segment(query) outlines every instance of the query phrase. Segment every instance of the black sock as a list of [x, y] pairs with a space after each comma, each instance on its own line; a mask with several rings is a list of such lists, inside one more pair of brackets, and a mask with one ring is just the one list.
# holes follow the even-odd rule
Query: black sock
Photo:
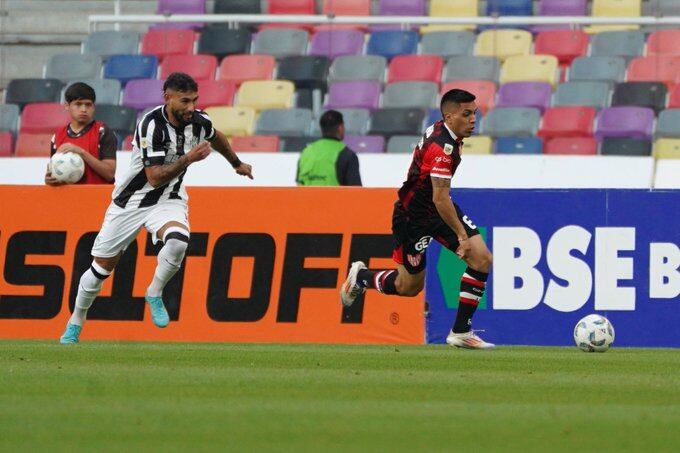
[[468, 267], [461, 279], [459, 303], [456, 319], [452, 329], [454, 333], [464, 333], [471, 331], [472, 318], [483, 295], [488, 277], [488, 273], [481, 272]]
[[357, 284], [364, 288], [373, 288], [384, 294], [398, 294], [396, 288], [395, 284], [398, 273], [396, 270], [384, 270], [378, 271], [366, 269], [361, 269], [357, 275]]

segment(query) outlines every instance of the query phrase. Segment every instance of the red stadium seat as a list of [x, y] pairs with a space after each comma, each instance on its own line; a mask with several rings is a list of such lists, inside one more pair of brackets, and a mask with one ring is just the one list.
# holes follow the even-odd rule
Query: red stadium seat
[[573, 138], [559, 137], [547, 141], [544, 146], [544, 154], [561, 155], [596, 155], [598, 143], [596, 139], [592, 137], [577, 137]]
[[663, 82], [671, 89], [680, 70], [680, 58], [669, 56], [650, 56], [634, 58], [629, 65], [627, 75], [627, 81]]
[[132, 149], [132, 142], [134, 138], [134, 134], [130, 134], [125, 137], [122, 144], [122, 149], [125, 151], [131, 151]]
[[353, 16], [370, 16], [370, 0], [324, 0], [323, 5], [322, 12], [324, 15], [333, 14], [336, 16], [346, 15]]
[[15, 156], [20, 157], [49, 157], [50, 155], [52, 133], [48, 134], [38, 134], [20, 133], [17, 139], [15, 150]]
[[243, 82], [250, 80], [271, 80], [276, 62], [275, 57], [268, 55], [232, 55], [227, 57], [221, 62], [219, 79], [231, 81], [239, 85]]
[[577, 30], [553, 30], [541, 32], [536, 36], [534, 54], [545, 54], [557, 56], [560, 66], [568, 66], [577, 57], [586, 55], [589, 42], [588, 36], [585, 32]]
[[8, 157], [12, 155], [13, 149], [12, 150], [13, 142], [13, 138], [11, 132], [0, 132], [0, 157]]
[[197, 33], [190, 29], [162, 29], [160, 30], [152, 30], [145, 33], [142, 39], [142, 44], [141, 53], [144, 54], [156, 55], [160, 61], [165, 57], [169, 55], [184, 55], [193, 53], [194, 43], [197, 37]]
[[668, 98], [668, 103], [667, 108], [680, 108], [680, 78], [678, 82], [669, 93]]
[[476, 96], [476, 104], [483, 115], [486, 115], [487, 111], [495, 106], [496, 89], [496, 85], [494, 82], [485, 80], [459, 80], [447, 83], [442, 86], [440, 93], [442, 95], [452, 89], [456, 88], [468, 91]]
[[239, 152], [276, 152], [279, 148], [279, 136], [238, 136], [230, 138], [231, 145], [234, 151]]
[[284, 14], [307, 15], [315, 15], [315, 0], [269, 0], [267, 12], [269, 14]]
[[561, 107], [554, 107], [547, 110], [544, 115], [541, 127], [538, 133], [539, 137], [546, 139], [558, 137], [591, 137], [593, 134], [593, 126], [596, 114], [596, 109], [591, 107], [581, 106], [565, 106]]
[[662, 30], [654, 32], [650, 34], [647, 43], [647, 56], [664, 55], [680, 56], [680, 30]]
[[223, 80], [205, 80], [199, 82], [199, 97], [198, 102], [199, 108], [203, 109], [215, 106], [229, 106], [233, 105], [233, 100], [237, 87], [234, 82]]
[[214, 79], [217, 66], [217, 60], [215, 56], [211, 55], [169, 55], [163, 61], [160, 67], [160, 79], [166, 79], [172, 72], [183, 72], [188, 74], [198, 81], [205, 80], [210, 80]]
[[398, 55], [392, 59], [389, 65], [388, 76], [388, 83], [404, 81], [429, 81], [439, 83], [441, 82], [441, 75], [444, 62], [441, 57], [432, 55]]
[[47, 133], [52, 134], [59, 128], [64, 126], [71, 121], [70, 117], [63, 104], [57, 103], [34, 103], [26, 105], [21, 116], [21, 125], [20, 132], [35, 134]]

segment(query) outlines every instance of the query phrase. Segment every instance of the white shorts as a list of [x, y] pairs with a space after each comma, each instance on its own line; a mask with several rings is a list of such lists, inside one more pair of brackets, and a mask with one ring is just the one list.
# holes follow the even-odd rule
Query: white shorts
[[187, 232], [191, 231], [188, 219], [188, 205], [184, 202], [166, 201], [147, 208], [122, 208], [112, 203], [107, 210], [101, 229], [94, 242], [91, 254], [96, 257], [105, 258], [115, 257], [127, 248], [136, 238], [141, 228], [145, 227], [152, 235], [153, 244], [158, 242], [157, 232], [168, 222], [177, 222], [186, 226]]

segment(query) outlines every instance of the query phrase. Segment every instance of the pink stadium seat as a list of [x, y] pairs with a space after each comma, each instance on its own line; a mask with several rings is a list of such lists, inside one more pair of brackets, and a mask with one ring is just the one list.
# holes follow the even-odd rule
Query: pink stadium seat
[[232, 137], [230, 140], [233, 150], [237, 152], [276, 152], [279, 148], [279, 136], [263, 136], [242, 136]]
[[337, 16], [343, 15], [356, 16], [370, 16], [370, 0], [324, 0], [322, 11], [323, 15], [333, 14]]
[[458, 81], [453, 81], [443, 85], [439, 95], [442, 95], [452, 89], [456, 88], [468, 91], [476, 96], [476, 103], [480, 111], [485, 115], [489, 109], [494, 108], [497, 88], [495, 82], [484, 80], [460, 80]]
[[649, 56], [634, 58], [628, 66], [627, 81], [638, 81], [661, 82], [665, 83], [670, 89], [675, 82], [676, 77], [680, 70], [680, 58], [669, 56]]
[[233, 105], [233, 99], [237, 89], [237, 85], [233, 82], [224, 80], [205, 80], [199, 82], [199, 98], [198, 102], [199, 108], [203, 109], [215, 106], [229, 106]]
[[0, 157], [7, 157], [11, 156], [13, 151], [12, 147], [13, 143], [13, 138], [11, 132], [0, 132]]
[[650, 34], [647, 43], [647, 55], [651, 56], [660, 55], [665, 55], [680, 56], [680, 30], [676, 29], [674, 30], [662, 30], [654, 32]]
[[17, 139], [15, 150], [15, 156], [20, 157], [49, 157], [50, 155], [52, 133], [46, 134], [40, 134], [20, 133]]
[[548, 140], [544, 145], [544, 154], [550, 154], [554, 155], [558, 154], [575, 155], [596, 155], [597, 151], [598, 143], [596, 139], [592, 137], [580, 137], [572, 138], [561, 137]]
[[388, 76], [388, 83], [404, 81], [431, 81], [439, 84], [441, 81], [441, 75], [444, 62], [441, 57], [432, 55], [398, 55], [392, 59], [389, 65]]
[[181, 55], [192, 54], [197, 34], [195, 31], [188, 29], [162, 29], [160, 30], [152, 30], [145, 33], [142, 39], [142, 43], [141, 54], [147, 54], [156, 55], [161, 62], [167, 55]]
[[198, 81], [214, 79], [217, 66], [217, 60], [215, 56], [211, 55], [168, 55], [163, 61], [160, 67], [160, 79], [166, 79], [172, 72], [184, 72], [188, 74]]
[[538, 136], [545, 139], [560, 137], [591, 137], [593, 134], [593, 126], [596, 114], [596, 108], [581, 106], [564, 106], [562, 107], [554, 107], [547, 110], [544, 115], [541, 127], [538, 133]]
[[[680, 83], [676, 84], [670, 92], [668, 96], [668, 103], [667, 108], [680, 108]], [[680, 82], [680, 78], [678, 81]]]
[[585, 32], [577, 30], [553, 30], [551, 31], [545, 31], [538, 34], [535, 41], [535, 54], [547, 54], [557, 56], [560, 66], [568, 66], [577, 57], [586, 55], [588, 48], [589, 38]]
[[271, 80], [276, 62], [275, 57], [268, 55], [232, 55], [227, 57], [221, 62], [219, 79], [231, 81], [239, 85], [243, 82], [250, 80]]
[[132, 149], [132, 142], [134, 138], [134, 134], [131, 134], [126, 136], [123, 140], [122, 146], [122, 150], [127, 151], [131, 151]]
[[21, 125], [20, 132], [35, 134], [48, 133], [53, 134], [57, 128], [62, 127], [70, 122], [70, 116], [66, 111], [63, 104], [57, 103], [35, 103], [26, 105], [21, 116]]
[[267, 14], [284, 14], [307, 15], [311, 15], [315, 14], [315, 0], [269, 0]]

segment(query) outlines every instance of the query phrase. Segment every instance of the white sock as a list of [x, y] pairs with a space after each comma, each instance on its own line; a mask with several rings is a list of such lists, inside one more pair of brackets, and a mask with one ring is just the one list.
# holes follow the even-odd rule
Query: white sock
[[158, 264], [155, 271], [153, 279], [147, 290], [147, 295], [151, 297], [161, 297], [163, 289], [167, 283], [175, 274], [179, 270], [187, 248], [188, 243], [178, 239], [170, 238], [165, 243], [158, 255]]
[[110, 275], [112, 271], [108, 271], [93, 261], [90, 268], [82, 275], [79, 284], [74, 310], [68, 322], [80, 326], [84, 324], [88, 310], [99, 293], [101, 289], [104, 279]]

